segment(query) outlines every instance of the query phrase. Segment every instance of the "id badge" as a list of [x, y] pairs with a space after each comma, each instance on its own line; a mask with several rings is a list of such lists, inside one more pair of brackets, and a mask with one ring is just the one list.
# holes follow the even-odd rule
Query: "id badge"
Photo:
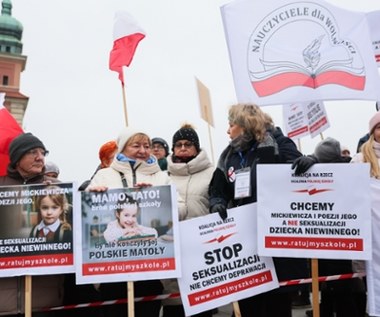
[[236, 171], [236, 177], [234, 191], [234, 198], [237, 199], [243, 198], [251, 196], [251, 176], [250, 167], [247, 167]]

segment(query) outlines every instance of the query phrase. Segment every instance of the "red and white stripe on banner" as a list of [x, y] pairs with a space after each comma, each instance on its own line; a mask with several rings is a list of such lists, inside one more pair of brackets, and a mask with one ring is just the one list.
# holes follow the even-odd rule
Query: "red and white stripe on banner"
[[[103, 301], [70, 305], [60, 306], [49, 308], [43, 309], [43, 311], [49, 311], [64, 310], [81, 308], [90, 307], [94, 307], [110, 305], [123, 304], [128, 303], [128, 298], [124, 299], [112, 300], [107, 301]], [[349, 274], [345, 274], [329, 276], [323, 276], [318, 278], [318, 282], [324, 282], [328, 281], [349, 279], [353, 278], [364, 277], [366, 273], [353, 273]], [[138, 297], [133, 300], [136, 302], [147, 301], [160, 300], [180, 297], [180, 293], [174, 293], [170, 294], [157, 295], [153, 296]], [[308, 284], [312, 282], [312, 278], [307, 278], [305, 279], [297, 279], [293, 280], [285, 281], [279, 283], [281, 287], [286, 286], [304, 284]]]

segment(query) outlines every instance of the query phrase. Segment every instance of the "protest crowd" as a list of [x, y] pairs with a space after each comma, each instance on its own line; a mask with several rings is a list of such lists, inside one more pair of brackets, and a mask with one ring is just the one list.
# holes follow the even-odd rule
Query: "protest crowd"
[[[205, 139], [190, 122], [179, 123], [170, 140], [161, 137], [159, 127], [154, 136], [128, 122], [125, 107], [126, 127], [98, 148], [98, 163], [84, 180], [65, 180], [63, 167], [47, 160], [49, 150], [40, 136], [16, 126], [1, 152], [0, 179], [0, 317], [74, 317], [79, 316], [106, 317], [217, 317], [221, 307], [231, 303], [231, 317], [296, 317], [293, 311], [302, 308], [306, 317], [380, 317], [380, 216], [380, 110], [376, 102], [376, 111], [365, 126], [355, 154], [333, 137], [324, 138], [319, 129], [327, 124], [322, 100], [335, 100], [345, 93], [344, 99], [379, 100], [377, 70], [372, 54], [367, 19], [360, 14], [349, 15], [358, 25], [354, 32], [356, 42], [339, 30], [352, 27], [336, 23], [344, 12], [318, 2], [281, 3], [276, 9], [246, 1], [236, 1], [222, 7], [221, 12], [225, 29], [238, 100], [230, 105], [226, 122], [229, 140], [214, 163], [204, 147]], [[110, 54], [109, 69], [119, 74], [125, 103], [123, 67], [129, 67], [138, 44], [146, 35], [127, 12], [116, 13], [113, 47]], [[281, 94], [287, 118], [297, 118], [293, 102], [300, 103], [309, 122], [291, 132], [278, 126], [262, 106], [277, 104], [276, 94]], [[301, 137], [292, 133], [320, 134], [321, 138], [312, 153], [304, 153], [294, 141]], [[263, 15], [249, 33], [242, 28], [253, 23], [250, 14], [254, 7]], [[12, 2], [4, 0], [2, 4], [6, 19], [10, 18]], [[0, 92], [0, 111], [6, 110], [3, 105], [13, 97]], [[294, 60], [285, 60], [297, 50], [301, 51]], [[305, 38], [298, 38], [298, 31], [304, 27]], [[3, 86], [8, 86], [8, 76], [3, 76]], [[288, 53], [283, 46], [292, 47]]]
[[[220, 156], [215, 168], [201, 145], [201, 141], [194, 127], [186, 123], [173, 134], [170, 153], [166, 141], [161, 138], [154, 138], [155, 145], [146, 133], [135, 128], [127, 127], [109, 145], [117, 144], [117, 150], [109, 153], [108, 164], [100, 163], [90, 180], [81, 185], [82, 192], [104, 192], [113, 188], [146, 188], [152, 186], [175, 184], [178, 204], [178, 220], [183, 221], [215, 212], [223, 221], [229, 217], [229, 209], [257, 201], [257, 177], [256, 172], [258, 164], [287, 164], [297, 176], [305, 173], [316, 163], [353, 163], [370, 162], [370, 177], [379, 178], [380, 140], [380, 112], [376, 113], [369, 122], [369, 138], [360, 148], [360, 152], [351, 157], [342, 154], [340, 142], [333, 138], [327, 138], [319, 143], [312, 154], [304, 155], [299, 152], [294, 142], [283, 134], [280, 128], [275, 126], [270, 116], [254, 104], [237, 104], [230, 107], [227, 132], [231, 140]], [[52, 312], [40, 312], [42, 308], [127, 298], [127, 284], [123, 282], [76, 285], [74, 274], [33, 276], [33, 308], [37, 311], [32, 316], [72, 316], [86, 314], [94, 316], [127, 316], [126, 304], [110, 305]], [[60, 171], [55, 164], [44, 162], [48, 152], [42, 140], [30, 133], [22, 133], [11, 141], [9, 148], [10, 161], [6, 175], [0, 177], [0, 186], [38, 184], [49, 186], [62, 182], [57, 177]], [[365, 278], [339, 280], [320, 283], [321, 298], [320, 307], [322, 316], [366, 317], [366, 291]], [[239, 308], [242, 316], [283, 317], [292, 316], [292, 309], [298, 305], [310, 305], [310, 285], [299, 285], [282, 287], [239, 300]], [[23, 277], [0, 278], [0, 316], [18, 316], [23, 313]], [[145, 301], [135, 304], [135, 316], [186, 316], [181, 300], [178, 296], [173, 299]], [[275, 269], [279, 282], [310, 277], [310, 264], [308, 259], [273, 257]], [[176, 279], [151, 280], [134, 282], [135, 296], [139, 297], [178, 293], [179, 289]], [[365, 271], [361, 262], [350, 260], [328, 260], [319, 260], [320, 276], [354, 273], [358, 268]], [[153, 145], [162, 147], [166, 162], [164, 171], [160, 168], [159, 161], [153, 154]], [[244, 185], [242, 196], [236, 197], [234, 192], [241, 173], [248, 177], [248, 185]], [[211, 309], [192, 316], [212, 316], [217, 310]], [[32, 230], [37, 237], [39, 230], [42, 234], [45, 227], [42, 222]], [[58, 232], [63, 220], [58, 219], [64, 208], [57, 215], [59, 226], [46, 226]], [[174, 234], [169, 225], [164, 233], [168, 239]], [[56, 173], [51, 178], [46, 172], [48, 168]], [[153, 229], [155, 239], [160, 228]], [[43, 202], [39, 208], [43, 215]], [[94, 236], [100, 232], [91, 232]]]

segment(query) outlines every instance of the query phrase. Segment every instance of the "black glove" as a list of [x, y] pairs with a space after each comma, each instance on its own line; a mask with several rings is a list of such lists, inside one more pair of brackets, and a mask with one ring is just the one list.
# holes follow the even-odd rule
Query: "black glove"
[[295, 175], [299, 175], [304, 173], [316, 163], [318, 163], [318, 161], [316, 157], [312, 155], [307, 155], [309, 156], [303, 156], [296, 158], [291, 167], [293, 169], [295, 169]]
[[219, 214], [223, 221], [224, 220], [228, 217], [227, 212], [226, 206], [220, 203], [217, 203], [211, 207], [210, 210], [211, 213], [219, 213]]

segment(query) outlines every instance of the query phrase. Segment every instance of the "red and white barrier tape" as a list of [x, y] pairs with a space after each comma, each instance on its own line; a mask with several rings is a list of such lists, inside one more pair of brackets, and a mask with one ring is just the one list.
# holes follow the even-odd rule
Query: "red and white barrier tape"
[[[367, 274], [363, 273], [350, 273], [348, 274], [344, 274], [328, 276], [324, 276], [318, 277], [318, 281], [321, 282], [337, 280], [350, 279], [354, 278], [363, 277]], [[312, 278], [308, 278], [306, 279], [298, 279], [280, 282], [279, 281], [280, 286], [284, 286], [295, 285], [312, 283]]]
[[[70, 305], [60, 306], [49, 308], [44, 309], [43, 311], [63, 310], [90, 307], [94, 307], [128, 303], [128, 298], [124, 299], [112, 300], [107, 301], [103, 301]], [[344, 274], [329, 276], [323, 276], [318, 278], [318, 282], [323, 282], [328, 281], [349, 279], [361, 277], [365, 276], [365, 273], [353, 273], [349, 274]], [[147, 301], [160, 300], [167, 299], [171, 299], [180, 297], [180, 293], [174, 293], [170, 294], [165, 294], [152, 296], [138, 297], [134, 298], [134, 302]], [[308, 284], [312, 282], [312, 278], [308, 278], [304, 279], [296, 279], [287, 281], [279, 282], [280, 286], [288, 286], [293, 285]]]

